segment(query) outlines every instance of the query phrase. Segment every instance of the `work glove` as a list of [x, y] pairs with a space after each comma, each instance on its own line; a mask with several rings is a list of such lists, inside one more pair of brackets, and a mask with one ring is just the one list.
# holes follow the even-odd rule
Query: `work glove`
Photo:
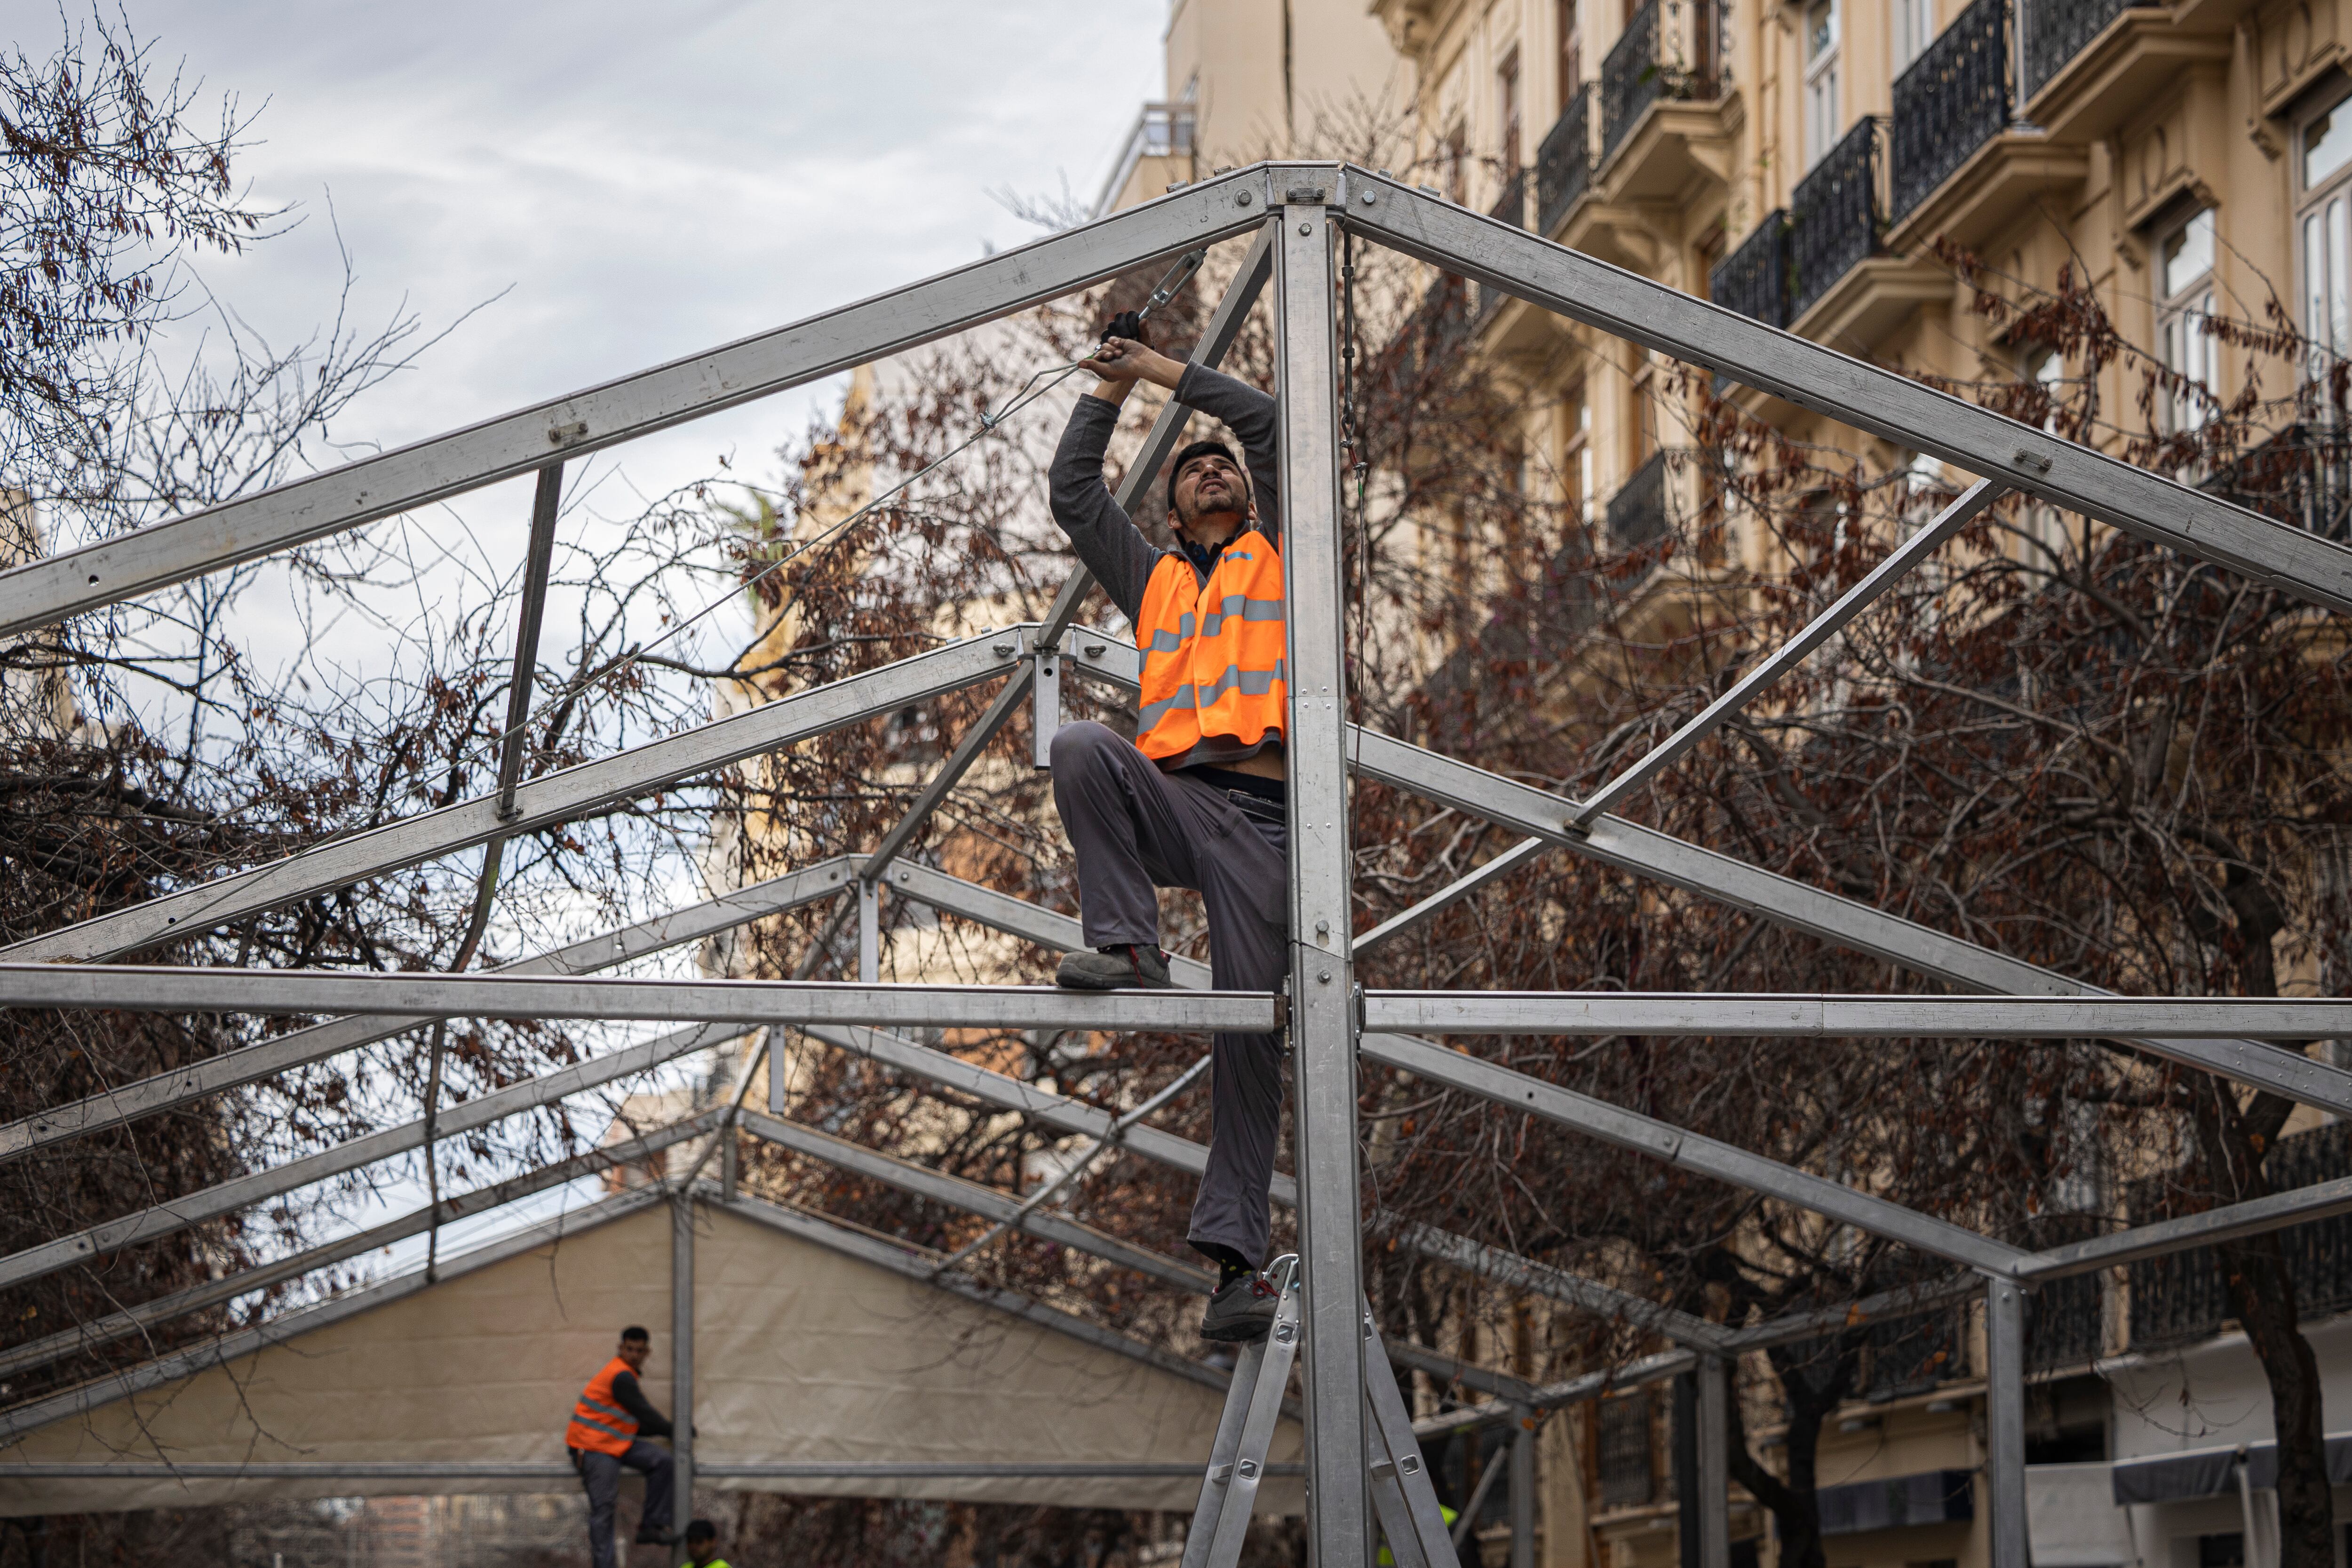
[[1149, 345], [1150, 342], [1144, 319], [1139, 311], [1129, 310], [1114, 315], [1103, 332], [1104, 339], [1125, 338]]

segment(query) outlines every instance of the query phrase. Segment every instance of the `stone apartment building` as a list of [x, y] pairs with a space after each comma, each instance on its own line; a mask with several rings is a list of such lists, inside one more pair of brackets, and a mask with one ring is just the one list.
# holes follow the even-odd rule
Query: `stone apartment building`
[[[2008, 341], [1974, 287], [2016, 300], [2070, 269], [2146, 357], [2225, 403], [2268, 367], [2267, 398], [2284, 395], [2279, 371], [2223, 350], [2206, 320], [2294, 325], [2325, 354], [2352, 341], [2352, 71], [2335, 1], [2184, 0], [2171, 6], [2103, 0], [1454, 0], [1173, 1], [1167, 37], [1168, 98], [1146, 108], [1097, 204], [1104, 213], [1282, 142], [1265, 128], [1298, 122], [1297, 89], [1273, 78], [1275, 58], [1355, 77], [1318, 89], [1329, 101], [1403, 94], [1408, 146], [1394, 157], [1457, 202], [1843, 352], [1958, 384], [2079, 381], [2081, 367]], [[2267, 1390], [2207, 1253], [2074, 1279], [2040, 1293], [2030, 1322], [2034, 1558], [2044, 1564], [2224, 1568], [2276, 1562]], [[1686, 390], [1654, 356], [1483, 289], [1432, 274], [1427, 304], [1514, 390], [1530, 488], [1580, 510], [1606, 547], [1637, 548], [1706, 519], [1715, 548], [1620, 600], [1633, 635], [1749, 574], [1774, 570], [1772, 536], [1710, 506]], [[1819, 1450], [1831, 1568], [1955, 1568], [1985, 1562], [1980, 1314], [1964, 1307], [1874, 1325], [1859, 1397], [1831, 1421]], [[1550, 1568], [1656, 1568], [1697, 1561], [1682, 1513], [1692, 1472], [1676, 1389], [1660, 1384], [1555, 1415], [1541, 1445], [1539, 1561]], [[2330, 1475], [2352, 1477], [2352, 1228], [2339, 1219], [2286, 1233], [2330, 1415]], [[1746, 396], [1744, 413], [1937, 491], [1963, 482], [1935, 463], [1764, 397]], [[2342, 443], [2298, 440], [2292, 482], [2244, 500], [2304, 525], [2342, 530]], [[2282, 1186], [2352, 1173], [2352, 1138], [2301, 1112], [2272, 1161]], [[1750, 1439], [1775, 1464], [1779, 1397], [1759, 1362], [1739, 1374]], [[1734, 1489], [1734, 1563], [1777, 1561], [1769, 1517]], [[1466, 1494], [1499, 1436], [1432, 1447], [1433, 1464]], [[2168, 384], [2148, 411], [2157, 432], [2192, 427], [2211, 405]], [[2118, 363], [2094, 390], [2107, 409], [2134, 409], [2145, 374]], [[1480, 1511], [1487, 1561], [1505, 1561], [1503, 1487]], [[2062, 520], [2029, 513], [2012, 550]], [[2129, 1212], [2127, 1192], [2094, 1194], [2086, 1207]]]

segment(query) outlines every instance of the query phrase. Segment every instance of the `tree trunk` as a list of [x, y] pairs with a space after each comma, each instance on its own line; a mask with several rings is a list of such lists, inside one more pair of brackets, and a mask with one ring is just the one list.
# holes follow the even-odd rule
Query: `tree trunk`
[[[2295, 1287], [2278, 1233], [2273, 1232], [2216, 1247], [2234, 1311], [2263, 1371], [2272, 1398], [2278, 1464], [2279, 1568], [2335, 1568], [2333, 1499], [2326, 1468], [2324, 1416], [2315, 1356], [2300, 1329]], [[2239, 1113], [2226, 1087], [2218, 1084], [2194, 1096], [2196, 1124], [2210, 1187], [2242, 1202], [2271, 1192], [2262, 1160], [2293, 1106], [2279, 1097], [2261, 1094]]]

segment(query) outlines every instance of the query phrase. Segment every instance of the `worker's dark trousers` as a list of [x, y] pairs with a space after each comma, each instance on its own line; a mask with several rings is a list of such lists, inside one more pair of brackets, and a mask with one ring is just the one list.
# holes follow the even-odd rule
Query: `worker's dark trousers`
[[[1190, 888], [1202, 893], [1209, 931], [1213, 984], [1219, 989], [1279, 991], [1288, 968], [1286, 827], [1248, 816], [1219, 788], [1183, 774], [1162, 773], [1134, 744], [1098, 722], [1065, 725], [1053, 739], [1051, 761], [1056, 806], [1075, 849], [1085, 942], [1093, 947], [1158, 943], [1156, 886]], [[1276, 1034], [1219, 1034], [1213, 1037], [1211, 1146], [1189, 1228], [1190, 1240], [1232, 1249], [1255, 1267], [1265, 1264], [1269, 1224], [1268, 1200], [1282, 1103], [1282, 1037]]]
[[589, 1501], [589, 1531], [593, 1568], [617, 1568], [614, 1522], [622, 1467], [625, 1466], [646, 1476], [646, 1500], [639, 1527], [667, 1531], [672, 1516], [673, 1458], [670, 1452], [643, 1438], [635, 1438], [625, 1455], [615, 1456], [593, 1450], [583, 1450], [580, 1468]]

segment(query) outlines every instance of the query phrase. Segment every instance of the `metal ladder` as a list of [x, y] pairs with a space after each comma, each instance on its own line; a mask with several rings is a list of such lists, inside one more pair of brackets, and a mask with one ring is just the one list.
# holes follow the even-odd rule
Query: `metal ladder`
[[[1244, 1347], [1235, 1368], [1181, 1559], [1181, 1568], [1231, 1568], [1237, 1563], [1301, 1338], [1303, 1286], [1297, 1256], [1284, 1255], [1266, 1272], [1277, 1293], [1276, 1319], [1265, 1340]], [[1456, 1555], [1403, 1402], [1366, 1301], [1360, 1307], [1370, 1456], [1370, 1491], [1390, 1552], [1401, 1568], [1453, 1568]]]

